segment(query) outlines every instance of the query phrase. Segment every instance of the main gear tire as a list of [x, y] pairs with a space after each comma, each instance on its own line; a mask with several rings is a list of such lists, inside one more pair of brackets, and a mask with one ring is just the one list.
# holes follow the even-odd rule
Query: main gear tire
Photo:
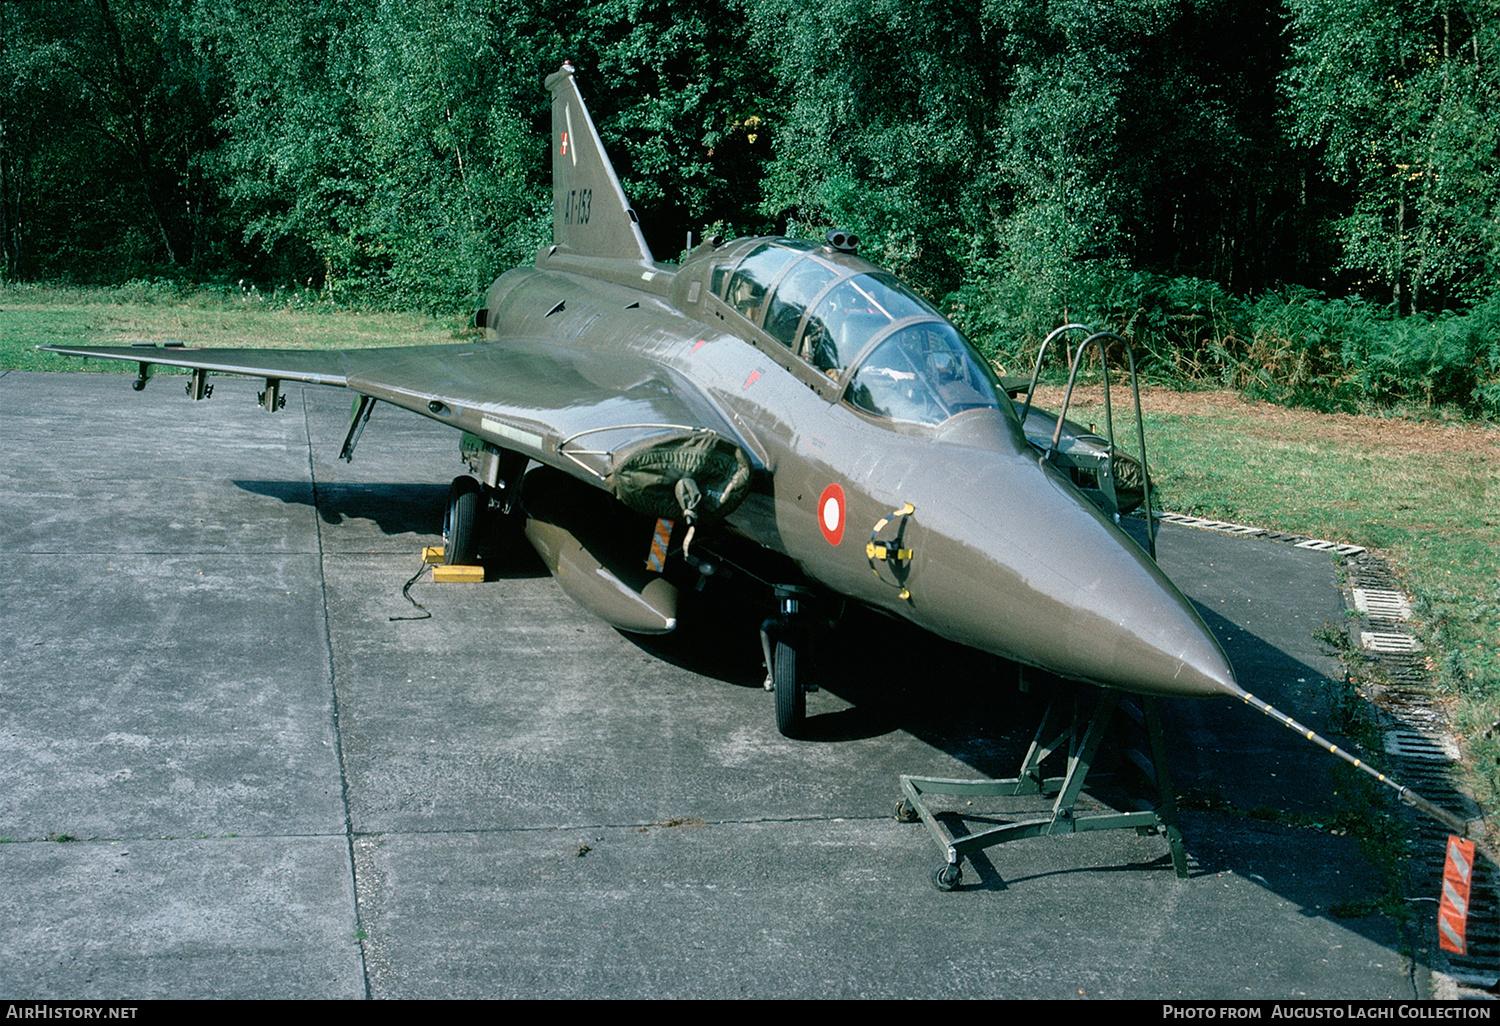
[[480, 483], [471, 476], [461, 476], [454, 479], [450, 487], [443, 528], [444, 548], [444, 563], [448, 565], [474, 565], [478, 555], [480, 531], [487, 505], [487, 498]]

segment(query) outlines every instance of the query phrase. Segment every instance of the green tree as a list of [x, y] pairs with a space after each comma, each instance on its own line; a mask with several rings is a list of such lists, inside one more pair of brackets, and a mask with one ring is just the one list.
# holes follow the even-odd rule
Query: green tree
[[448, 305], [471, 299], [495, 271], [529, 258], [549, 232], [550, 194], [547, 169], [550, 105], [540, 81], [568, 58], [578, 66], [593, 111], [658, 255], [674, 257], [688, 231], [717, 221], [742, 224], [758, 199], [754, 75], [736, 75], [746, 59], [738, 0], [684, 5], [613, 0], [582, 6], [552, 2], [521, 6], [482, 0], [320, 0], [310, 3], [201, 0], [201, 37], [227, 68], [232, 94], [215, 166], [254, 242], [296, 278], [312, 275], [330, 285], [362, 288], [396, 302]]
[[1067, 310], [1080, 311], [1132, 267], [1211, 277], [1243, 287], [1261, 287], [1306, 266], [1306, 247], [1286, 242], [1301, 230], [1295, 197], [1306, 196], [1302, 167], [1292, 162], [1274, 110], [1283, 43], [1276, 19], [1223, 0], [1134, 0], [1036, 5], [1025, 0], [945, 0], [803, 3], [798, 0], [761, 0], [756, 9], [760, 49], [776, 55], [775, 161], [769, 171], [765, 207], [787, 223], [812, 230], [837, 222], [862, 234], [873, 259], [894, 266], [934, 297], [950, 296], [962, 319], [983, 333], [1011, 324], [1034, 334]]
[[1131, 266], [1163, 274], [1212, 280], [1236, 292], [1253, 294], [1288, 283], [1327, 287], [1329, 267], [1338, 255], [1327, 239], [1326, 221], [1341, 192], [1326, 180], [1316, 156], [1292, 144], [1286, 132], [1280, 78], [1289, 58], [1284, 19], [1278, 5], [1241, 4], [1232, 0], [1195, 0], [1173, 5], [1171, 13], [1135, 42], [1129, 73], [1124, 77], [1119, 104], [1124, 116], [1119, 139], [1120, 179], [1128, 188], [1123, 224]]
[[1408, 311], [1481, 298], [1495, 290], [1500, 251], [1500, 8], [1491, 0], [1429, 0], [1391, 5], [1367, 0], [1290, 0], [1294, 60], [1285, 80], [1297, 140], [1321, 150], [1331, 173], [1353, 191], [1353, 203], [1338, 224], [1346, 267], [1387, 288], [1393, 305]]
[[835, 225], [858, 233], [864, 251], [939, 299], [960, 284], [964, 259], [987, 250], [981, 241], [991, 230], [996, 201], [1008, 210], [1008, 202], [987, 159], [991, 136], [1002, 113], [1003, 73], [989, 47], [978, 4], [961, 0], [924, 0], [920, 2], [835, 0], [815, 5], [793, 0], [760, 0], [753, 11], [756, 50], [773, 56], [777, 90], [767, 116], [774, 137], [775, 158], [767, 173], [764, 208], [782, 230], [814, 236]]
[[657, 259], [675, 259], [688, 234], [721, 225], [732, 231], [768, 230], [770, 226], [759, 212], [762, 173], [771, 151], [764, 98], [771, 78], [765, 55], [749, 45], [755, 12], [753, 0], [601, 0], [569, 8], [561, 22], [577, 28], [568, 41], [583, 91], [627, 194], [640, 214], [644, 234]]
[[546, 238], [549, 202], [541, 180], [541, 150], [531, 124], [518, 114], [494, 69], [500, 61], [499, 35], [489, 16], [494, 6], [477, 0], [380, 2], [364, 39], [368, 54], [356, 119], [371, 168], [371, 189], [360, 228], [381, 255], [387, 291], [409, 302], [453, 304], [475, 297], [500, 268], [526, 261]]
[[338, 283], [361, 265], [369, 247], [360, 230], [361, 212], [370, 195], [367, 156], [358, 132], [357, 102], [364, 66], [363, 34], [370, 4], [361, 0], [201, 0], [195, 22], [201, 44], [225, 70], [228, 82], [223, 144], [212, 154], [212, 166], [232, 204], [246, 242], [259, 248], [276, 275]]
[[7, 274], [109, 269], [115, 275], [164, 266], [190, 272], [202, 270], [212, 246], [216, 200], [199, 158], [212, 144], [217, 81], [202, 63], [183, 30], [187, 0], [36, 0], [0, 4], [0, 235]]

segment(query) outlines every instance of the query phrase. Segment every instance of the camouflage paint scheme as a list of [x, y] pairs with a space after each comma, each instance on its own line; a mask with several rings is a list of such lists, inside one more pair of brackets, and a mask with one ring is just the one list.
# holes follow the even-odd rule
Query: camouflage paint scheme
[[[338, 386], [446, 423], [468, 434], [466, 453], [495, 505], [525, 505], [530, 539], [571, 596], [626, 631], [661, 632], [675, 627], [678, 590], [644, 567], [651, 518], [681, 477], [704, 476], [691, 565], [710, 569], [718, 540], [768, 549], [797, 579], [770, 582], [837, 594], [911, 621], [945, 638], [1070, 678], [1144, 694], [1200, 697], [1241, 694], [1225, 655], [1188, 601], [1145, 553], [1028, 442], [1013, 405], [989, 370], [946, 320], [847, 247], [777, 239], [709, 240], [676, 266], [654, 262], [578, 91], [571, 66], [546, 80], [553, 95], [554, 244], [493, 282], [480, 315], [482, 343], [333, 352], [50, 347], [60, 353], [127, 360], [159, 364], [268, 379], [268, 395], [281, 379]], [[713, 450], [716, 469], [697, 463], [661, 480], [654, 505], [622, 485], [623, 465], [647, 453], [646, 465], [671, 468], [692, 444]], [[597, 490], [589, 521], [569, 522], [578, 481]], [[536, 476], [519, 477], [529, 459], [555, 469]], [[682, 560], [683, 523], [675, 525], [672, 559]], [[748, 465], [749, 474], [731, 487], [729, 472]]]

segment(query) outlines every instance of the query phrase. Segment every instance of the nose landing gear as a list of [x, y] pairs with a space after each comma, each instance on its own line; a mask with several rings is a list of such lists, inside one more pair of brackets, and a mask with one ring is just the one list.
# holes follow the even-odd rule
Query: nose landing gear
[[778, 731], [785, 736], [795, 738], [801, 735], [805, 726], [807, 692], [818, 690], [811, 677], [810, 631], [804, 606], [811, 593], [805, 588], [781, 584], [774, 589], [780, 607], [780, 616], [764, 621], [761, 628], [762, 649], [767, 669], [766, 689], [775, 692], [775, 712]]

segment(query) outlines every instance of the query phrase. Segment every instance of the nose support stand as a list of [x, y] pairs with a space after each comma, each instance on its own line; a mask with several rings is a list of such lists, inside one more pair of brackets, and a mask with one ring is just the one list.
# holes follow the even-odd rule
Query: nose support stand
[[[1165, 833], [1177, 877], [1187, 877], [1186, 855], [1167, 769], [1163, 733], [1154, 698], [1142, 697], [1140, 707], [1116, 690], [1100, 690], [1092, 708], [1083, 687], [1061, 689], [1054, 695], [1015, 778], [966, 780], [900, 776], [903, 798], [897, 803], [895, 817], [902, 822], [922, 821], [942, 849], [947, 860], [933, 871], [932, 881], [939, 890], [952, 891], [962, 880], [961, 860], [989, 847], [1026, 838], [1100, 830], [1133, 829], [1142, 834]], [[1134, 770], [1151, 791], [1134, 811], [1081, 810], [1076, 806], [1115, 713], [1123, 713], [1145, 738], [1150, 753], [1123, 745], [1121, 771]], [[1020, 819], [974, 833], [958, 833], [949, 828], [980, 814], [933, 810], [929, 796], [971, 799], [1054, 795], [1050, 812]], [[1065, 770], [1061, 776], [1043, 777], [1043, 762], [1066, 750]], [[1108, 774], [1094, 774], [1096, 783], [1106, 782]]]

